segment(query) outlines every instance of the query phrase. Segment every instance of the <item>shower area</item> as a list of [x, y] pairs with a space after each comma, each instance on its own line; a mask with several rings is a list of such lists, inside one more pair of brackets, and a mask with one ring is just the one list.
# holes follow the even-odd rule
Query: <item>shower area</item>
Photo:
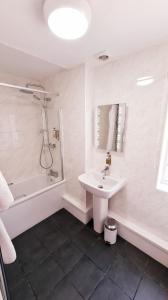
[[[19, 213], [27, 213], [25, 217], [37, 219], [32, 221], [30, 225], [25, 224], [26, 229], [50, 214], [54, 209], [57, 210], [57, 204], [54, 208], [59, 193], [58, 188], [64, 181], [62, 146], [62, 116], [61, 112], [56, 105], [58, 94], [46, 91], [44, 87], [40, 84], [28, 83], [22, 86], [0, 83], [0, 168], [7, 182], [15, 200], [11, 208], [19, 209], [18, 205], [25, 203], [28, 207], [20, 207], [21, 211], [20, 210], [15, 213], [11, 212], [12, 218]], [[10, 212], [2, 212], [1, 216], [6, 223], [10, 223]], [[38, 211], [35, 218], [32, 213], [39, 209], [39, 205], [43, 207], [43, 211], [45, 211], [45, 216], [40, 215], [38, 218]], [[17, 232], [11, 235], [17, 235]]]

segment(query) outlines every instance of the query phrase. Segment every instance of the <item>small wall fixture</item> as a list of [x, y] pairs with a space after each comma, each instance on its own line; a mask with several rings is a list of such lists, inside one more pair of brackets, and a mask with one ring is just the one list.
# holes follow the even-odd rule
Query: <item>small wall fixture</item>
[[68, 40], [72, 40], [77, 39], [83, 36], [88, 30], [91, 19], [91, 8], [86, 0], [45, 0], [43, 10], [44, 8], [44, 15], [49, 27], [52, 32], [60, 38]]
[[137, 85], [140, 86], [146, 86], [152, 84], [155, 80], [153, 76], [145, 76], [147, 77], [142, 77], [137, 79]]

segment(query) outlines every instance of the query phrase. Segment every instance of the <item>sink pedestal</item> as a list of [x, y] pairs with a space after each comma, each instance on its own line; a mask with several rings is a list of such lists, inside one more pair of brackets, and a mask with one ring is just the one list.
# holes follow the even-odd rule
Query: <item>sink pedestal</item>
[[103, 198], [93, 195], [93, 214], [94, 226], [94, 230], [98, 233], [102, 233], [103, 231], [104, 222], [108, 214], [108, 199]]
[[79, 176], [79, 180], [85, 190], [93, 195], [93, 211], [94, 229], [96, 232], [101, 233], [103, 232], [103, 228], [104, 222], [108, 214], [108, 202], [112, 197], [113, 196], [123, 188], [125, 184], [125, 179], [116, 179], [111, 176], [102, 176], [102, 173], [93, 171], [90, 171]]

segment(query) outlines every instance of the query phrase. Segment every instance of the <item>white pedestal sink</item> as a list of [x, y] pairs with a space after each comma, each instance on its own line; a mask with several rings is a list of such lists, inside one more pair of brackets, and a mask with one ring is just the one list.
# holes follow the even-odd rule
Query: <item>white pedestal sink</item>
[[89, 192], [93, 194], [93, 210], [94, 230], [99, 233], [103, 232], [103, 225], [106, 218], [108, 214], [108, 200], [120, 190], [124, 187], [125, 183], [125, 179], [118, 179], [114, 178], [111, 176], [103, 176], [101, 173], [92, 171], [92, 172], [85, 173], [79, 176], [79, 180], [84, 189]]

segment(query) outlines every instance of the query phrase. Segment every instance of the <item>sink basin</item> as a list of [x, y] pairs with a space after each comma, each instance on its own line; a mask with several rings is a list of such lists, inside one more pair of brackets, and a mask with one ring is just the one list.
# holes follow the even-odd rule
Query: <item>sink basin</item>
[[85, 173], [79, 176], [79, 181], [85, 190], [93, 194], [93, 210], [94, 230], [100, 234], [103, 230], [103, 225], [106, 218], [108, 214], [108, 199], [109, 199], [124, 187], [125, 183], [126, 183], [125, 179], [118, 179], [111, 176], [103, 176], [102, 173], [101, 173], [93, 171], [91, 172]]
[[80, 175], [78, 179], [84, 188], [91, 193], [96, 196], [108, 199], [110, 198], [118, 192], [125, 184], [125, 179], [116, 179], [111, 176], [103, 176], [101, 173], [92, 171], [94, 172], [83, 173], [85, 174]]

